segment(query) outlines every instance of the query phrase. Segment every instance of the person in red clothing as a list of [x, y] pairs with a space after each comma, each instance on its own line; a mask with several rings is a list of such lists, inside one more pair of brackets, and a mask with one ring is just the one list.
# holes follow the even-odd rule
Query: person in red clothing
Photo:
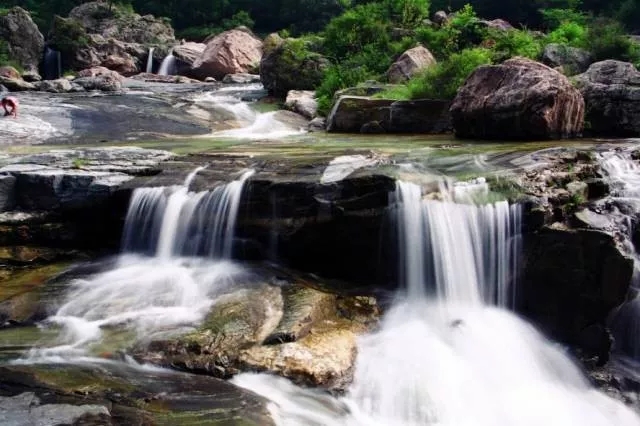
[[17, 99], [16, 98], [11, 96], [8, 96], [3, 98], [0, 102], [5, 111], [5, 116], [8, 116], [13, 115], [14, 118], [17, 118], [18, 108], [19, 103]]

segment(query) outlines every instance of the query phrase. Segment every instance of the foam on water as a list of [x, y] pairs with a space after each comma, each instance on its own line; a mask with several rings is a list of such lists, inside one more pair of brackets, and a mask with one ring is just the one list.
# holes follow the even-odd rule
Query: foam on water
[[[581, 371], [559, 346], [548, 341], [533, 327], [504, 308], [510, 305], [519, 244], [519, 208], [505, 203], [478, 205], [454, 203], [456, 190], [443, 197], [445, 201], [422, 200], [421, 189], [414, 184], [399, 182], [394, 196], [400, 249], [399, 264], [404, 291], [400, 292], [394, 305], [386, 315], [378, 332], [361, 338], [353, 383], [344, 397], [326, 402], [329, 396], [283, 384], [281, 380], [265, 375], [240, 375], [233, 382], [263, 395], [273, 401], [270, 407], [279, 425], [351, 425], [532, 426], [547, 425], [628, 426], [640, 424], [638, 416], [622, 404], [594, 390]], [[462, 199], [468, 203], [467, 192], [463, 190]]]

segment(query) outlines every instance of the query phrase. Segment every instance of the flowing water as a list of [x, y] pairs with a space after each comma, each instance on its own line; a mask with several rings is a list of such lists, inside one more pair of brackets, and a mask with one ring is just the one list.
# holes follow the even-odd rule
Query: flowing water
[[598, 156], [598, 161], [604, 173], [605, 178], [610, 187], [610, 192], [618, 218], [620, 228], [627, 231], [625, 244], [629, 252], [634, 255], [634, 276], [632, 280], [630, 293], [627, 302], [615, 310], [611, 316], [611, 326], [615, 339], [615, 345], [614, 350], [625, 359], [620, 360], [624, 363], [631, 363], [635, 365], [636, 373], [640, 370], [640, 255], [633, 246], [633, 232], [638, 226], [640, 219], [640, 168], [633, 159], [630, 150], [602, 152]]
[[127, 214], [123, 242], [124, 253], [111, 270], [86, 278], [73, 281], [66, 293], [64, 302], [54, 315], [48, 318], [45, 324], [62, 328], [57, 346], [33, 349], [27, 362], [48, 362], [85, 358], [102, 346], [105, 335], [117, 333], [115, 327], [134, 336], [148, 338], [186, 331], [202, 320], [219, 294], [248, 275], [242, 267], [230, 261], [236, 216], [244, 184], [254, 171], [245, 171], [239, 179], [209, 191], [189, 192], [190, 182], [201, 169], [197, 169], [186, 178], [183, 185], [154, 188], [139, 188], [134, 191]]
[[249, 103], [245, 101], [243, 94], [250, 92], [261, 91], [263, 88], [261, 84], [253, 84], [249, 85], [224, 87], [198, 96], [194, 99], [195, 103], [229, 118], [235, 128], [217, 131], [207, 137], [211, 136], [246, 140], [264, 139], [278, 139], [306, 133], [306, 131], [278, 119], [279, 112], [275, 111], [267, 112], [259, 112], [252, 108]]
[[176, 71], [176, 58], [171, 51], [163, 60], [158, 71], [158, 75], [165, 75], [163, 76], [175, 75]]
[[504, 308], [512, 299], [513, 273], [519, 247], [520, 208], [503, 202], [483, 205], [468, 204], [469, 188], [448, 190], [441, 201], [423, 200], [420, 187], [399, 181], [394, 195], [400, 252], [399, 263], [404, 290], [386, 314], [379, 331], [361, 339], [353, 382], [344, 397], [334, 398], [315, 391], [302, 389], [267, 375], [243, 374], [234, 379], [235, 383], [271, 399], [274, 418], [282, 425], [442, 425], [450, 426], [636, 425], [640, 422], [635, 413], [592, 387], [579, 369], [560, 347], [549, 342], [534, 328]]
[[60, 52], [49, 47], [45, 47], [43, 62], [43, 68], [44, 74], [43, 76], [45, 80], [53, 80], [62, 77], [62, 71], [61, 56]]
[[151, 47], [149, 49], [146, 67], [145, 73], [152, 73], [153, 71], [153, 55], [155, 48]]

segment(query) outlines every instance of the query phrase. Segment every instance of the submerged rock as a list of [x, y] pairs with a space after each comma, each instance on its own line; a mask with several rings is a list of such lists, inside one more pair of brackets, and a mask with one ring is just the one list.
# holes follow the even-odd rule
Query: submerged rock
[[585, 119], [588, 133], [592, 135], [614, 137], [635, 137], [640, 135], [640, 74], [633, 64], [614, 60], [608, 60], [592, 64], [586, 72], [575, 77], [576, 83], [585, 99], [586, 110]]
[[579, 91], [575, 89], [564, 75], [540, 63], [524, 58], [513, 58], [499, 65], [481, 66], [475, 70], [460, 89], [450, 109], [456, 136], [466, 138], [509, 140], [551, 139], [576, 137], [582, 133], [584, 122], [584, 101]]

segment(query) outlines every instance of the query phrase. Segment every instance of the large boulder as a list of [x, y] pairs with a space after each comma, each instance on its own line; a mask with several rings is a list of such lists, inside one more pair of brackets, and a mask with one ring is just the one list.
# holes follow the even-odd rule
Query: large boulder
[[456, 136], [466, 138], [513, 140], [550, 139], [575, 137], [582, 133], [584, 122], [584, 99], [580, 93], [564, 75], [543, 64], [524, 58], [513, 58], [499, 65], [481, 66], [474, 71], [459, 90], [450, 109]]
[[171, 26], [164, 19], [157, 19], [151, 16], [141, 16], [116, 6], [111, 7], [105, 2], [89, 2], [74, 8], [67, 19], [55, 16], [48, 43], [51, 47], [61, 52], [63, 67], [76, 70], [98, 66], [103, 66], [128, 76], [139, 73], [145, 67], [150, 48], [155, 46], [157, 55], [165, 55], [176, 42]]
[[418, 46], [404, 52], [389, 69], [387, 72], [387, 77], [390, 83], [401, 83], [406, 81], [419, 72], [437, 63], [436, 60], [430, 51], [426, 48], [422, 46]]
[[6, 43], [6, 47], [11, 58], [20, 64], [26, 71], [37, 72], [44, 48], [44, 38], [35, 24], [32, 20], [30, 14], [20, 7], [14, 7], [5, 14], [0, 13], [0, 42]]
[[614, 60], [608, 60], [595, 63], [584, 73], [575, 77], [576, 84], [584, 97], [586, 108], [585, 118], [587, 131], [591, 134], [597, 136], [626, 137], [636, 137], [640, 135], [640, 74], [633, 64]]
[[226, 31], [216, 36], [208, 42], [202, 54], [193, 64], [193, 74], [197, 77], [203, 79], [207, 77], [213, 77], [217, 79], [222, 79], [226, 74], [249, 73], [259, 65], [262, 55], [262, 41], [245, 28], [237, 28], [232, 30]]
[[563, 72], [568, 75], [572, 75], [585, 72], [593, 61], [593, 56], [587, 51], [582, 49], [555, 43], [552, 43], [545, 46], [541, 59], [543, 63], [553, 68], [557, 68], [561, 67]]
[[32, 83], [24, 81], [22, 78], [17, 78], [5, 77], [0, 75], [0, 84], [9, 90], [14, 92], [23, 91], [35, 90], [36, 86]]
[[173, 48], [173, 55], [180, 61], [188, 65], [189, 66], [193, 66], [197, 59], [201, 57], [207, 45], [203, 43], [189, 42], [185, 42]]
[[173, 29], [168, 20], [161, 18], [156, 18], [151, 15], [141, 16], [126, 9], [116, 6], [111, 6], [106, 2], [95, 1], [81, 4], [70, 11], [69, 17], [79, 22], [85, 28], [87, 33], [101, 35], [105, 38], [113, 38], [126, 43], [130, 43], [154, 45], [169, 45], [175, 43], [175, 37]]
[[451, 127], [448, 110], [450, 105], [449, 101], [432, 100], [398, 101], [390, 99], [380, 99], [361, 96], [341, 96], [335, 104], [327, 120], [327, 131], [331, 132], [362, 133], [442, 133], [450, 131]]
[[285, 97], [290, 90], [315, 90], [322, 80], [324, 71], [329, 65], [329, 61], [319, 53], [313, 51], [313, 43], [309, 40], [288, 38], [284, 40], [276, 35], [270, 35], [265, 41], [265, 51], [260, 66], [260, 74], [263, 85], [273, 96]]

